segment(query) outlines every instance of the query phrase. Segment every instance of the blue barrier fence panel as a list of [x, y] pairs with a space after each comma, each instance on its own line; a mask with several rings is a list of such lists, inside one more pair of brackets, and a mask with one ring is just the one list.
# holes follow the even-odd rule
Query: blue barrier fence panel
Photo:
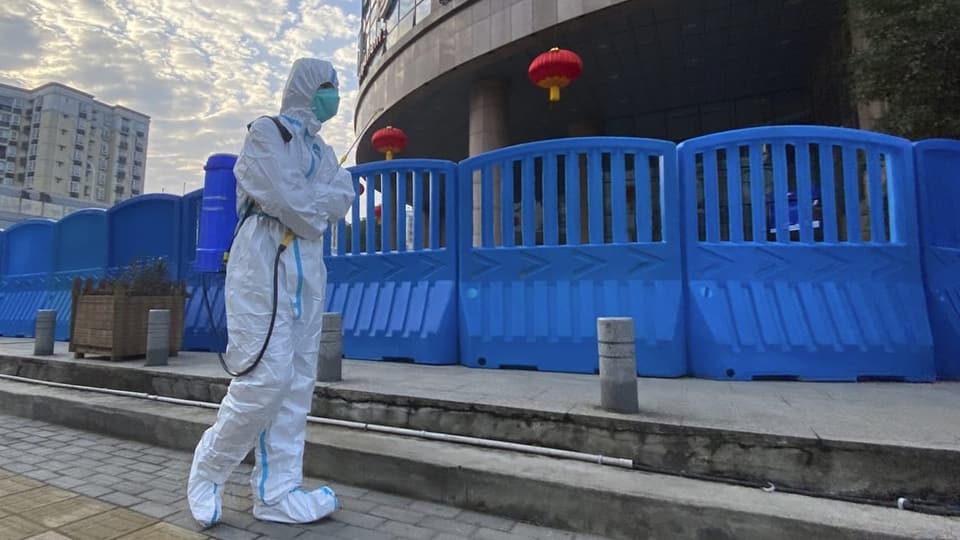
[[897, 379], [926, 382], [934, 377], [932, 342], [924, 298], [919, 257], [913, 153], [909, 141], [879, 134], [838, 128], [806, 126], [777, 126], [732, 131], [689, 140], [678, 146], [683, 199], [690, 366], [694, 376], [721, 379], [777, 378], [811, 380]]
[[161, 258], [166, 260], [171, 279], [179, 279], [181, 264], [181, 202], [178, 196], [159, 194], [149, 194], [140, 196], [120, 203], [108, 210], [108, 273], [112, 276], [120, 273], [138, 259], [149, 258]]
[[34, 337], [35, 317], [37, 309], [50, 309], [49, 285], [54, 263], [54, 221], [42, 219], [33, 219], [14, 224], [5, 231], [4, 255], [2, 259], [2, 281], [3, 299], [0, 303], [0, 336]]
[[[356, 199], [350, 213], [350, 224], [342, 220], [324, 236], [327, 272], [326, 310], [343, 314], [345, 356], [352, 358], [374, 360], [399, 360], [427, 364], [457, 364], [457, 322], [455, 226], [456, 221], [456, 164], [438, 160], [392, 160], [365, 164], [351, 169], [356, 190], [363, 181], [366, 193], [361, 213], [361, 196]], [[379, 192], [382, 200], [382, 219], [375, 219], [375, 192]]]
[[[180, 279], [185, 282], [189, 296], [185, 308], [183, 349], [197, 351], [225, 351], [227, 330], [223, 294], [224, 274], [201, 275], [194, 267], [199, 236], [199, 227], [203, 193], [202, 189], [186, 194], [181, 200], [181, 252]], [[212, 325], [204, 300], [204, 279], [206, 283], [206, 293], [217, 326]]]
[[530, 369], [565, 372], [596, 373], [598, 369], [596, 318], [626, 316], [634, 318], [639, 375], [677, 377], [687, 373], [683, 315], [679, 185], [677, 179], [675, 146], [672, 142], [630, 138], [598, 137], [537, 142], [498, 150], [468, 159], [460, 164], [458, 230], [461, 358], [463, 364], [474, 367]]
[[52, 277], [50, 281], [51, 307], [57, 310], [55, 338], [62, 341], [69, 340], [72, 315], [72, 283], [75, 278], [96, 280], [105, 277], [107, 262], [107, 212], [101, 209], [86, 209], [71, 213], [56, 223], [54, 231], [54, 265]]
[[939, 139], [918, 142], [914, 145], [917, 174], [922, 247], [928, 308], [933, 336], [938, 377], [944, 380], [960, 380], [960, 220], [957, 215], [960, 204], [960, 141]]

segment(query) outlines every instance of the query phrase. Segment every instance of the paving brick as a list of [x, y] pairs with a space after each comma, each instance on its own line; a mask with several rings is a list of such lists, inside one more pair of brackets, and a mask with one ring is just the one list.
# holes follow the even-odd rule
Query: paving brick
[[97, 498], [104, 501], [118, 506], [129, 507], [144, 502], [143, 499], [134, 496], [119, 492], [114, 492]]
[[253, 504], [251, 498], [248, 493], [246, 496], [236, 496], [225, 493], [222, 498], [223, 505], [224, 507], [239, 511], [247, 511], [251, 509]]
[[153, 481], [154, 475], [136, 471], [124, 471], [123, 475], [120, 475], [123, 480], [129, 482], [146, 484]]
[[58, 476], [47, 481], [46, 483], [53, 486], [68, 490], [76, 491], [78, 490], [72, 489], [85, 484], [82, 479], [73, 478], [65, 476]]
[[9, 470], [16, 473], [22, 474], [26, 472], [32, 471], [38, 469], [35, 466], [21, 463], [8, 463], [5, 467]]
[[246, 511], [238, 511], [227, 508], [224, 508], [222, 522], [224, 523], [238, 528], [245, 529], [249, 528], [252, 524], [257, 523], [257, 519], [253, 517], [252, 512]]
[[404, 507], [414, 502], [410, 499], [394, 495], [377, 492], [368, 492], [362, 496], [362, 499], [384, 505], [396, 507]]
[[121, 477], [127, 472], [127, 468], [112, 464], [101, 464], [97, 469], [96, 473], [111, 475]]
[[[72, 488], [67, 487], [64, 489], [70, 489], [77, 493], [92, 497], [101, 497], [114, 491], [107, 487], [95, 484], [83, 484]], [[78, 480], [82, 483], [84, 481]]]
[[407, 509], [381, 505], [374, 508], [367, 513], [390, 520], [402, 522], [410, 524], [415, 524], [423, 518], [422, 514]]
[[435, 531], [457, 535], [463, 538], [469, 537], [478, 527], [473, 525], [451, 519], [434, 516], [428, 516], [418, 523], [419, 526], [435, 530]]
[[1, 479], [0, 480], [0, 498], [40, 487], [43, 485], [41, 482], [28, 478], [16, 475]]
[[105, 513], [115, 508], [106, 503], [85, 497], [76, 497], [31, 510], [29, 514], [29, 519], [50, 528], [57, 528], [99, 514]]
[[319, 523], [308, 525], [300, 535], [296, 537], [296, 540], [327, 540], [334, 536], [339, 531], [340, 531], [348, 526], [345, 524], [330, 520], [325, 520]]
[[103, 514], [96, 515], [60, 528], [63, 534], [75, 540], [100, 540], [119, 537], [144, 528], [157, 521], [152, 518], [123, 509], [115, 509]]
[[342, 508], [345, 509], [357, 512], [368, 512], [379, 505], [373, 502], [363, 500], [350, 497], [342, 496], [338, 494], [338, 500]]
[[185, 490], [181, 493], [175, 493], [165, 490], [151, 489], [151, 490], [138, 495], [140, 497], [149, 501], [165, 504], [171, 504], [183, 498], [185, 494]]
[[142, 473], [155, 473], [163, 469], [163, 466], [147, 463], [139, 463], [139, 462], [128, 466], [126, 469]]
[[256, 521], [247, 528], [248, 531], [262, 534], [274, 540], [291, 540], [300, 536], [305, 531], [304, 527], [278, 523]]
[[152, 488], [144, 482], [128, 481], [122, 481], [111, 486], [116, 490], [131, 495], [138, 496]]
[[[49, 459], [37, 465], [41, 468], [64, 474], [68, 471], [77, 469], [76, 468], [75, 464], [66, 461], [62, 461], [55, 459]], [[63, 457], [62, 455], [57, 457]]]
[[366, 514], [355, 512], [348, 510], [339, 510], [332, 516], [332, 520], [359, 527], [372, 529], [384, 522], [383, 518]]
[[45, 457], [34, 455], [32, 448], [30, 454], [26, 454], [22, 455], [17, 458], [17, 462], [24, 463], [32, 465], [45, 461]]
[[42, 469], [36, 469], [36, 470], [25, 472], [24, 476], [35, 479], [35, 480], [44, 481], [54, 478], [59, 477], [56, 473], [48, 470]]
[[526, 536], [540, 540], [572, 540], [574, 535], [572, 533], [564, 532], [519, 522], [510, 532]]
[[463, 511], [459, 508], [421, 501], [414, 501], [409, 507], [411, 510], [430, 515], [439, 517], [448, 518], [454, 517]]
[[56, 532], [52, 531], [48, 531], [46, 532], [29, 538], [26, 540], [71, 540], [71, 539]]
[[114, 451], [112, 455], [124, 458], [128, 458], [132, 460], [138, 460], [142, 453], [132, 450], [123, 448]]
[[[100, 474], [96, 468], [89, 468], [76, 466], [74, 467], [68, 467], [56, 472], [60, 472], [67, 476], [80, 479], [91, 479], [88, 481], [94, 481], [90, 478]], [[104, 481], [109, 484], [109, 480]]]
[[335, 532], [334, 534], [336, 538], [346, 540], [392, 540], [393, 537], [389, 534], [381, 531], [375, 531], [350, 525]]
[[327, 485], [339, 496], [341, 495], [356, 498], [361, 498], [369, 492], [368, 490], [336, 483], [328, 483]]
[[0, 533], [5, 539], [18, 540], [24, 539], [44, 532], [45, 528], [41, 525], [31, 522], [19, 516], [10, 516], [5, 518], [0, 518]]
[[149, 482], [152, 488], [170, 492], [185, 493], [187, 485], [185, 480], [183, 481], [176, 481], [164, 478], [154, 478]]
[[89, 449], [83, 453], [84, 458], [102, 462], [111, 459], [111, 454], [98, 450]]
[[202, 540], [208, 537], [201, 534], [172, 525], [168, 523], [158, 523], [120, 538], [117, 540]]
[[77, 496], [73, 493], [51, 486], [44, 486], [10, 495], [0, 498], [0, 507], [10, 513], [20, 513], [25, 514], [39, 507], [65, 500]]
[[134, 505], [129, 508], [132, 511], [138, 512], [148, 516], [160, 519], [178, 512], [181, 509], [172, 505], [168, 505], [151, 501], [144, 501], [144, 502]]
[[517, 540], [522, 539], [525, 537], [498, 530], [481, 527], [473, 534], [472, 538], [478, 540]]
[[124, 481], [123, 479], [117, 476], [109, 475], [100, 473], [96, 473], [86, 478], [88, 482], [92, 482], [100, 485], [109, 486], [114, 486]]
[[429, 540], [437, 534], [436, 531], [397, 521], [388, 521], [378, 527], [378, 529], [400, 537], [418, 540]]
[[158, 467], [156, 470], [159, 470], [166, 463], [172, 458], [166, 455], [159, 455], [143, 454], [138, 458], [140, 462]]
[[221, 540], [251, 540], [260, 536], [259, 534], [246, 531], [227, 525], [221, 524], [205, 531], [203, 533]]

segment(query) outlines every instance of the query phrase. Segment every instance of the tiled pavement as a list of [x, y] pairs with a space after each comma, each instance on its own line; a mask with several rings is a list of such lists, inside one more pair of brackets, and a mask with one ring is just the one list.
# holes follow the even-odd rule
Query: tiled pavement
[[[184, 490], [191, 458], [190, 454], [80, 431], [28, 419], [0, 414], [0, 540], [84, 540], [141, 539], [146, 540], [207, 538], [246, 540], [259, 538], [368, 540], [402, 538], [433, 540], [471, 539], [482, 540], [521, 539], [585, 539], [589, 537], [529, 525], [506, 519], [331, 483], [341, 500], [342, 508], [330, 519], [312, 525], [295, 526], [261, 522], [252, 518], [249, 482], [250, 466], [244, 465], [229, 479], [224, 498], [224, 523], [206, 531], [199, 531], [187, 509]], [[318, 479], [306, 479], [305, 488], [323, 485]]]

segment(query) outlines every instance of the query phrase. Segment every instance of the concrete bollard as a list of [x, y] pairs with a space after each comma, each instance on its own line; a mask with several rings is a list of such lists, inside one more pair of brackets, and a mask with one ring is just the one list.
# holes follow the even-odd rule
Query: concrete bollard
[[166, 366], [169, 355], [170, 310], [160, 310], [150, 309], [148, 317], [146, 353], [146, 366]]
[[632, 318], [597, 318], [597, 324], [601, 390], [601, 407], [609, 411], [630, 414], [639, 412], [636, 357], [635, 347], [634, 324]]
[[324, 313], [323, 317], [317, 379], [322, 382], [337, 382], [342, 380], [343, 335], [342, 324], [342, 318], [340, 313]]
[[37, 311], [35, 323], [35, 342], [34, 355], [39, 356], [47, 356], [54, 354], [54, 345], [55, 329], [57, 314], [56, 310], [41, 309]]

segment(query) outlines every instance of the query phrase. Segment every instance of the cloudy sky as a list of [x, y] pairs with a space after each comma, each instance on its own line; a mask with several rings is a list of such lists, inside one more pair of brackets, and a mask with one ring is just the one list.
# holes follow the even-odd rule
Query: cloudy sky
[[297, 57], [312, 56], [331, 60], [337, 68], [341, 86], [341, 103], [338, 117], [325, 124], [321, 133], [341, 156], [353, 140], [352, 116], [357, 94], [356, 63], [356, 40], [360, 22], [360, 0], [231, 0], [221, 3], [197, 0], [1, 0], [0, 5], [0, 82], [32, 89], [52, 80], [72, 86], [110, 104], [121, 104], [151, 116], [145, 191], [181, 194], [185, 181], [187, 192], [202, 186], [202, 167], [207, 155], [219, 152], [238, 153], [249, 121], [263, 114], [276, 114], [289, 67]]

